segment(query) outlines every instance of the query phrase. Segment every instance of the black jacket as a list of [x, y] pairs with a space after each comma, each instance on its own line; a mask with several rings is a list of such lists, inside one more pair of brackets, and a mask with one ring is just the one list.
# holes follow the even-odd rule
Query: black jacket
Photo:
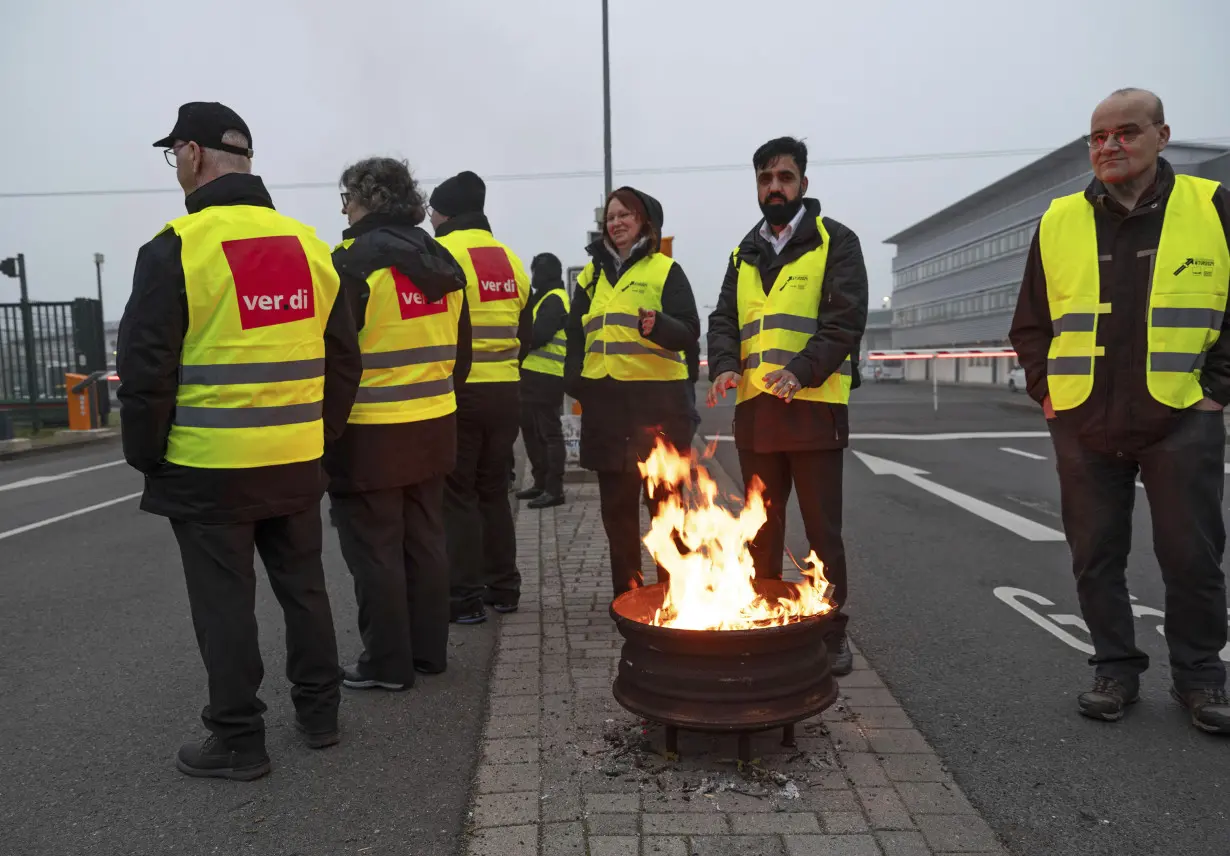
[[[581, 378], [586, 341], [582, 321], [591, 304], [591, 290], [576, 289], [566, 325], [567, 355], [565, 366], [566, 390], [581, 403], [580, 465], [589, 470], [612, 472], [636, 471], [636, 461], [645, 459], [659, 434], [686, 454], [694, 431], [686, 381], [618, 381], [608, 377], [598, 380]], [[674, 263], [666, 279], [662, 295], [662, 306], [648, 340], [670, 351], [686, 351], [697, 346], [700, 325], [691, 286], [680, 264]], [[609, 283], [618, 282], [618, 271], [635, 264], [648, 254], [646, 245], [635, 250], [621, 267], [601, 240], [587, 248], [595, 267], [595, 283], [600, 270], [605, 272]]]
[[[852, 356], [853, 386], [861, 383], [856, 361], [865, 329], [868, 304], [868, 278], [858, 235], [842, 224], [825, 216], [823, 222], [831, 240], [818, 315], [819, 330], [785, 368], [796, 376], [803, 387], [820, 386], [842, 363], [847, 356]], [[849, 442], [848, 406], [796, 399], [790, 403], [763, 393], [735, 407], [734, 432], [737, 447], [764, 452], [843, 448]], [[760, 222], [747, 234], [737, 250], [741, 264], [754, 264], [760, 273], [766, 295], [772, 290], [783, 267], [820, 246], [823, 240], [814, 220], [822, 213], [819, 201], [804, 199], [806, 211], [797, 230], [779, 255], [759, 234]], [[727, 371], [741, 373], [739, 322], [737, 304], [737, 271], [732, 259], [728, 264], [717, 305], [709, 317], [708, 334], [709, 379]]]
[[[472, 212], [455, 216], [443, 223], [435, 230], [436, 239], [457, 231], [477, 229], [491, 233], [492, 229], [485, 214]], [[530, 349], [532, 337], [532, 302], [528, 300], [519, 317], [518, 328], [519, 356], [522, 360]], [[477, 395], [481, 395], [483, 390], [495, 387], [500, 384], [486, 383], [463, 386], [458, 393], [459, 406], [468, 408], [470, 399]], [[505, 392], [493, 390], [493, 393], [505, 396]]]
[[[546, 296], [554, 289], [565, 288], [561, 263], [553, 254], [545, 253], [535, 257], [531, 264], [532, 293], [528, 308], [532, 318], [531, 338], [528, 349], [521, 356], [522, 363], [530, 351], [546, 346], [564, 326], [567, 316], [564, 302], [558, 295]], [[561, 406], [564, 393], [564, 378], [528, 370], [521, 369], [521, 399], [522, 403]], [[545, 298], [535, 317], [533, 312]]]
[[[349, 424], [342, 436], [327, 446], [324, 459], [331, 495], [398, 488], [451, 472], [456, 458], [456, 413], [428, 420], [396, 424]], [[444, 247], [409, 219], [371, 213], [343, 233], [343, 237], [355, 239], [349, 248], [334, 251], [334, 264], [340, 276], [343, 294], [360, 331], [364, 328], [370, 289], [366, 280], [375, 271], [393, 267], [410, 279], [423, 293], [428, 301], [437, 301], [449, 293], [460, 291], [465, 301], [465, 276], [461, 267]], [[454, 374], [454, 387], [460, 389], [469, 373], [472, 351], [468, 305], [464, 303], [458, 325], [458, 343]]]
[[[246, 522], [300, 512], [320, 502], [325, 483], [320, 461], [244, 469], [212, 469], [185, 467], [166, 462], [164, 456], [174, 416], [183, 341], [189, 323], [180, 238], [168, 229], [140, 248], [135, 267], [133, 289], [118, 332], [117, 363], [124, 455], [129, 464], [146, 476], [142, 510], [170, 518], [198, 522]], [[326, 361], [323, 408], [324, 433], [327, 444], [343, 432], [361, 376], [361, 362], [354, 323], [347, 301], [338, 298], [328, 319], [324, 338]], [[259, 176], [232, 174], [216, 179], [187, 196], [185, 203], [189, 214], [220, 205], [274, 206]]]
[[[1084, 446], [1100, 452], [1135, 452], [1162, 439], [1175, 427], [1179, 413], [1153, 398], [1147, 387], [1147, 307], [1165, 211], [1175, 178], [1171, 165], [1160, 158], [1157, 179], [1130, 213], [1111, 197], [1100, 181], [1093, 179], [1084, 193], [1094, 210], [1100, 269], [1100, 302], [1111, 303], [1113, 311], [1099, 317], [1097, 344], [1105, 348], [1105, 356], [1094, 360], [1094, 386], [1090, 397], [1080, 406], [1057, 414], [1057, 422], [1078, 431]], [[1047, 354], [1054, 335], [1038, 238], [1035, 231], [1009, 336], [1025, 371], [1028, 395], [1040, 403], [1048, 396]], [[1207, 355], [1201, 376], [1206, 395], [1221, 404], [1230, 403], [1230, 311], [1222, 320], [1221, 336]], [[1230, 242], [1230, 194], [1224, 186], [1216, 191], [1213, 201]]]

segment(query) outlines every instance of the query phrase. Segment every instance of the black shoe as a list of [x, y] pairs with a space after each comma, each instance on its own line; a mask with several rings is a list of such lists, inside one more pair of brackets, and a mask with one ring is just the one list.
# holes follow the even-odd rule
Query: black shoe
[[338, 744], [340, 740], [340, 734], [335, 724], [331, 729], [317, 730], [309, 730], [296, 716], [294, 723], [295, 728], [304, 738], [306, 744], [313, 749], [321, 749]]
[[535, 487], [530, 487], [516, 492], [515, 497], [519, 500], [531, 500], [541, 496], [544, 492], [543, 488]]
[[239, 781], [252, 781], [271, 772], [270, 759], [264, 750], [233, 751], [227, 748], [220, 739], [212, 734], [200, 742], [185, 743], [177, 753], [176, 766], [183, 773], [192, 777], [217, 778]]
[[1214, 734], [1230, 734], [1230, 698], [1224, 688], [1212, 687], [1197, 688], [1181, 692], [1172, 685], [1170, 693], [1177, 702], [1190, 712], [1192, 724], [1203, 732]]
[[1117, 680], [1102, 676], [1095, 676], [1092, 690], [1081, 694], [1078, 698], [1079, 713], [1087, 717], [1103, 721], [1114, 722], [1120, 720], [1124, 715], [1126, 706], [1137, 702], [1139, 698], [1138, 687], [1134, 686], [1130, 689]]
[[352, 689], [373, 689], [377, 688], [395, 692], [407, 689], [408, 685], [404, 683], [383, 681], [363, 676], [356, 667], [344, 667], [343, 672], [343, 685]]
[[428, 675], [436, 675], [444, 673], [447, 667], [446, 665], [435, 665], [423, 660], [414, 660], [414, 668], [416, 673]]
[[453, 613], [450, 618], [451, 623], [463, 625], [476, 625], [486, 622], [488, 618], [487, 613], [484, 607], [481, 605], [475, 608], [463, 611]]
[[833, 675], [838, 677], [850, 674], [853, 669], [853, 654], [849, 647], [847, 638], [844, 634], [838, 640], [828, 646], [828, 654], [830, 670]]
[[558, 506], [565, 504], [565, 497], [561, 494], [557, 495], [544, 493], [527, 504], [527, 508], [536, 510]]

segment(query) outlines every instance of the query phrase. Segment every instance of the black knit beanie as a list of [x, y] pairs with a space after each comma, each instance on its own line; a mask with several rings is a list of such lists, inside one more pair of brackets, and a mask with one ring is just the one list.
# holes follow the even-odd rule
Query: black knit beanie
[[485, 202], [485, 184], [479, 176], [471, 171], [464, 171], [447, 179], [434, 189], [429, 200], [432, 209], [447, 217], [452, 217], [468, 213], [482, 213]]

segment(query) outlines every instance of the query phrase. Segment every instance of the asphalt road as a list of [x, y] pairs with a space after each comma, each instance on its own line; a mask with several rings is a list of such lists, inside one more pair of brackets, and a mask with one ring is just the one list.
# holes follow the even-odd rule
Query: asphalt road
[[[1067, 546], [1063, 541], [1030, 540], [1018, 533], [1033, 525], [1033, 537], [1055, 537], [1061, 530], [1057, 476], [1044, 421], [1022, 395], [941, 386], [937, 412], [929, 385], [868, 385], [856, 391], [850, 417], [854, 436], [845, 465], [845, 532], [851, 579], [851, 634], [971, 798], [1014, 853], [1023, 856], [1179, 856], [1223, 856], [1230, 851], [1230, 740], [1199, 734], [1167, 694], [1169, 675], [1160, 615], [1164, 597], [1143, 489], [1138, 494], [1128, 583], [1142, 610], [1136, 638], [1153, 660], [1142, 684], [1142, 699], [1118, 725], [1093, 722], [1075, 713], [1075, 699], [1092, 681], [1087, 658]], [[984, 511], [1014, 528], [1004, 528], [919, 485], [947, 487], [995, 507]], [[704, 433], [731, 435], [731, 404], [702, 412]], [[791, 503], [786, 543], [800, 557], [808, 552], [796, 504]], [[720, 467], [740, 479], [734, 443], [719, 440], [715, 454]], [[1017, 432], [1039, 436], [970, 438], [966, 432]], [[855, 452], [877, 457], [877, 475]], [[884, 460], [926, 472], [926, 476], [885, 465]]]
[[[175, 771], [173, 757], [181, 742], [204, 735], [198, 714], [205, 701], [205, 676], [192, 630], [178, 552], [167, 521], [139, 512], [136, 498], [93, 507], [141, 491], [141, 478], [121, 463], [118, 443], [0, 463], [0, 806], [0, 854], [124, 854], [244, 854], [316, 856], [339, 854], [452, 854], [458, 851], [486, 702], [486, 678], [494, 640], [493, 625], [453, 629], [449, 672], [420, 679], [412, 691], [398, 694], [343, 692], [341, 745], [320, 752], [304, 748], [293, 728], [281, 612], [261, 571], [256, 595], [266, 676], [262, 689], [273, 774], [250, 784], [190, 779]], [[325, 562], [341, 657], [354, 658], [360, 652], [353, 589], [332, 529], [326, 525]]]

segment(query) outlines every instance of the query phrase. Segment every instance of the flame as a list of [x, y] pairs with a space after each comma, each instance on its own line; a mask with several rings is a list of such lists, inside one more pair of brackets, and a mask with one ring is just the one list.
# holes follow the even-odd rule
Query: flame
[[804, 578], [790, 598], [765, 597], [753, 588], [754, 568], [748, 545], [767, 519], [761, 481], [754, 479], [742, 509], [735, 515], [715, 502], [718, 491], [716, 483], [691, 455], [684, 457], [659, 437], [649, 458], [638, 466], [652, 497], [663, 496], [643, 542], [653, 557], [670, 574], [663, 604], [651, 621], [652, 625], [697, 630], [732, 630], [784, 625], [806, 616], [828, 613], [834, 605], [824, 597], [830, 586], [823, 573], [823, 564], [812, 550], [801, 570]]

